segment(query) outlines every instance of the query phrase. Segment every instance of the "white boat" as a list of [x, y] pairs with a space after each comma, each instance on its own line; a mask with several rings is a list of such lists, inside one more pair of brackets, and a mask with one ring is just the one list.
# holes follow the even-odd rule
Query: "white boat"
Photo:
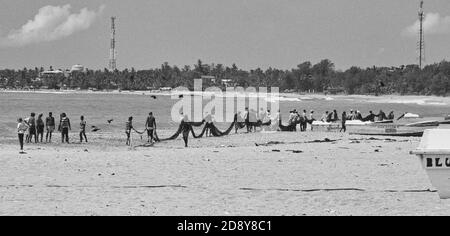
[[420, 115], [411, 113], [406, 113], [403, 118], [409, 119], [420, 118]]
[[450, 129], [431, 129], [425, 131], [419, 147], [411, 153], [418, 156], [423, 167], [428, 175], [432, 185], [436, 188], [441, 199], [450, 199], [450, 144], [448, 140], [450, 140]]
[[336, 123], [327, 122], [319, 121], [315, 121], [311, 124], [314, 126], [329, 126], [334, 124], [338, 124]]

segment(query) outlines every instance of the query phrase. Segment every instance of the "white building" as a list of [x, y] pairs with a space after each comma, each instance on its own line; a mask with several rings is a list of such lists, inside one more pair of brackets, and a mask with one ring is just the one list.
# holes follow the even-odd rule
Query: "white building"
[[79, 64], [75, 65], [73, 65], [70, 71], [71, 73], [74, 72], [84, 72], [85, 68], [85, 67]]

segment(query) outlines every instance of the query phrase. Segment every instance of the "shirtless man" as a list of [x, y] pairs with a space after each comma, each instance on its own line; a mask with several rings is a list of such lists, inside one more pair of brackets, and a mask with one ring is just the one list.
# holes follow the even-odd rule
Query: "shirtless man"
[[151, 143], [155, 140], [154, 135], [154, 133], [156, 129], [156, 121], [155, 117], [154, 117], [152, 112], [150, 112], [148, 117], [147, 118], [145, 126], [146, 126], [148, 137], [148, 142]]

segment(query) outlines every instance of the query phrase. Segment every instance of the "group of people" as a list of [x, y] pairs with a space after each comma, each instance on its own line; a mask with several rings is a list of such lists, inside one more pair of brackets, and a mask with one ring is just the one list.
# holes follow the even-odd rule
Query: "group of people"
[[[252, 109], [246, 108], [244, 112], [239, 112], [236, 116], [236, 132], [245, 125], [248, 132], [256, 132], [256, 128], [260, 126], [262, 131], [268, 126], [273, 126], [274, 130], [278, 130], [279, 112], [272, 116], [270, 110], [265, 110], [261, 108], [259, 113]], [[156, 128], [157, 126], [155, 117], [151, 111], [146, 119], [145, 130], [141, 132], [135, 129], [133, 125], [133, 117], [129, 117], [125, 125], [126, 143], [127, 146], [131, 146], [132, 142], [131, 138], [132, 131], [142, 135], [142, 134], [147, 133], [148, 138], [147, 142], [152, 144], [160, 139], [157, 137]], [[188, 145], [188, 138], [191, 131], [191, 125], [193, 124], [187, 115], [180, 113], [181, 131], [186, 148]], [[202, 124], [206, 124], [205, 129], [205, 136], [208, 137], [213, 136], [211, 129], [212, 125], [215, 121], [214, 116], [209, 113], [204, 113]], [[238, 126], [242, 123], [242, 127]]]
[[[395, 116], [394, 117], [394, 113], [392, 110], [387, 116], [381, 109], [378, 114], [374, 114], [373, 111], [369, 111], [368, 115], [364, 117], [363, 116], [361, 112], [357, 110], [350, 110], [350, 114], [344, 111], [342, 114], [346, 116], [342, 116], [343, 120], [359, 120], [363, 122], [373, 122], [377, 121], [394, 120]], [[327, 123], [339, 121], [339, 117], [337, 112], [335, 109], [334, 111], [330, 113], [331, 112], [326, 111], [323, 115], [321, 119], [322, 122], [327, 122]]]
[[[262, 132], [268, 127], [272, 130], [278, 130], [278, 123], [280, 119], [280, 111], [274, 114], [271, 113], [271, 110], [266, 110], [261, 107], [259, 112], [253, 109], [245, 108], [245, 112], [238, 112], [236, 118], [237, 116], [237, 124], [245, 124], [248, 133], [256, 132], [257, 127], [260, 127]], [[237, 125], [235, 132], [237, 133], [239, 126]]]
[[[37, 118], [35, 113], [31, 113], [30, 117], [25, 119], [19, 118], [17, 128], [18, 135], [20, 146], [20, 151], [23, 152], [24, 142], [29, 143], [33, 142], [38, 143], [43, 141], [45, 131], [45, 143], [52, 143], [52, 136], [56, 129], [56, 122], [51, 111], [44, 121], [43, 114], [39, 114]], [[255, 132], [257, 127], [261, 127], [261, 131], [269, 127], [273, 130], [279, 130], [280, 120], [281, 120], [280, 111], [272, 115], [270, 110], [266, 110], [261, 108], [259, 113], [246, 107], [244, 112], [239, 112], [236, 116], [236, 132], [245, 125], [248, 133]], [[346, 132], [346, 122], [350, 120], [359, 120], [363, 122], [374, 122], [378, 117], [377, 121], [394, 120], [394, 112], [392, 111], [387, 115], [381, 110], [377, 115], [370, 111], [368, 116], [363, 117], [360, 111], [352, 110], [348, 114], [345, 110], [340, 117], [335, 109], [333, 112], [326, 111], [319, 121], [330, 123], [342, 121], [341, 131]], [[129, 117], [125, 127], [125, 131], [127, 139], [126, 145], [131, 146], [131, 133], [133, 130], [141, 135], [147, 131], [148, 143], [152, 144], [158, 140], [156, 132], [157, 125], [155, 117], [151, 111], [146, 120], [145, 127], [145, 131], [141, 132], [137, 131], [133, 126], [133, 117]], [[315, 113], [312, 109], [308, 114], [306, 110], [300, 113], [296, 110], [290, 111], [288, 124], [296, 129], [299, 124], [301, 132], [305, 132], [309, 123], [312, 131]], [[70, 121], [66, 113], [61, 113], [57, 129], [61, 134], [61, 143], [69, 143], [69, 132], [72, 129]], [[190, 129], [188, 116], [182, 116], [181, 123], [182, 125], [183, 139], [187, 148]], [[80, 144], [84, 141], [88, 143], [86, 132], [87, 123], [84, 116], [80, 116], [80, 132], [79, 130]], [[212, 114], [206, 113], [203, 122], [207, 123], [206, 136], [208, 137], [212, 135], [208, 125], [214, 123], [214, 118]]]
[[[391, 111], [388, 115], [381, 109], [378, 114], [374, 114], [371, 110], [368, 115], [364, 117], [360, 111], [356, 110], [350, 110], [350, 114], [345, 111], [339, 116], [337, 110], [333, 110], [332, 112], [326, 111], [322, 116], [319, 121], [326, 123], [333, 123], [341, 121], [342, 124], [340, 132], [346, 132], [346, 125], [347, 121], [352, 120], [358, 120], [362, 122], [371, 122], [393, 120], [395, 119], [394, 111]], [[312, 123], [317, 120], [314, 117], [314, 112], [312, 109], [308, 115], [306, 109], [301, 113], [296, 110], [290, 111], [289, 122], [288, 120], [289, 125], [295, 125], [300, 124], [300, 131], [303, 132], [307, 130], [307, 124], [311, 124], [311, 131], [313, 128]]]
[[[25, 119], [21, 118], [18, 119], [17, 131], [19, 140], [20, 148], [20, 152], [23, 153], [24, 147], [24, 143], [32, 143], [33, 141], [36, 143], [43, 143], [44, 132], [46, 137], [45, 142], [47, 143], [51, 143], [53, 134], [56, 129], [56, 122], [52, 112], [49, 112], [48, 117], [46, 117], [44, 122], [43, 114], [39, 114], [36, 119], [36, 113], [31, 113], [30, 117]], [[62, 113], [59, 120], [58, 131], [61, 132], [61, 137], [62, 143], [69, 143], [69, 131], [72, 130], [70, 120], [66, 113]], [[79, 134], [80, 138], [80, 143], [84, 142], [82, 141], [88, 142], [86, 134], [86, 127], [87, 123], [85, 120], [84, 116], [80, 116], [80, 130]]]
[[127, 146], [131, 146], [131, 133], [133, 130], [138, 133], [141, 134], [147, 132], [148, 142], [152, 144], [156, 141], [157, 141], [156, 128], [157, 128], [156, 123], [156, 119], [153, 114], [154, 113], [150, 112], [146, 120], [145, 126], [145, 130], [144, 132], [140, 132], [135, 129], [133, 125], [133, 118], [132, 116], [128, 118], [128, 120], [125, 125], [125, 133], [127, 137], [126, 144]]
[[288, 123], [289, 126], [296, 126], [298, 123], [300, 126], [300, 130], [301, 132], [305, 132], [307, 128], [307, 125], [310, 124], [310, 125], [316, 120], [314, 117], [314, 112], [315, 111], [311, 110], [308, 116], [306, 109], [305, 111], [304, 109], [302, 113], [301, 113], [294, 109], [295, 110], [290, 111]]

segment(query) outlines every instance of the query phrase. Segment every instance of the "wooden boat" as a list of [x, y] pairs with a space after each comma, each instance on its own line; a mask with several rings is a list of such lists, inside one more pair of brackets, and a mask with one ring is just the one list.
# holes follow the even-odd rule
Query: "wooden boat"
[[404, 125], [407, 127], [435, 127], [439, 126], [440, 122], [438, 121], [432, 120], [434, 121], [425, 121], [417, 122]]
[[380, 136], [403, 137], [422, 137], [425, 129], [430, 128], [427, 127], [406, 126], [402, 124], [386, 123], [388, 124], [375, 124], [370, 126], [358, 127], [360, 128], [354, 127], [349, 127], [350, 134], [353, 135]]
[[450, 120], [447, 120], [439, 122], [439, 125], [450, 125]]
[[419, 146], [416, 150], [411, 152], [419, 157], [423, 167], [427, 173], [432, 184], [438, 191], [438, 193], [441, 199], [450, 199], [450, 144], [448, 141], [450, 138], [450, 129], [429, 129], [431, 130], [426, 130]]
[[424, 132], [425, 131], [419, 131], [415, 132], [398, 132], [394, 133], [386, 132], [360, 132], [362, 133], [354, 132], [349, 133], [352, 135], [371, 136], [380, 136], [399, 137], [422, 137]]
[[[417, 120], [413, 123], [409, 123], [405, 122], [406, 120], [394, 122], [393, 120], [389, 120], [372, 122], [364, 122], [357, 120], [352, 120], [346, 122], [347, 129], [351, 134], [358, 135], [387, 136], [406, 137], [421, 137], [425, 129], [432, 128], [436, 128], [442, 123], [446, 123], [450, 124], [450, 121], [446, 122], [440, 122], [436, 120]], [[319, 121], [315, 121], [312, 125], [314, 131], [329, 131], [327, 132], [339, 131], [341, 127], [341, 122], [332, 123], [328, 123]]]
[[358, 120], [349, 120], [351, 121], [347, 121], [346, 124], [348, 126], [370, 126], [382, 124], [393, 124], [394, 122], [393, 120], [389, 120], [379, 121], [372, 122], [368, 121], [369, 122], [365, 122]]
[[383, 121], [379, 121], [373, 122], [376, 124], [391, 124], [395, 122], [392, 120], [385, 120]]
[[312, 125], [314, 131], [319, 131], [338, 132], [341, 128], [341, 123], [333, 123], [318, 121], [314, 121]]

